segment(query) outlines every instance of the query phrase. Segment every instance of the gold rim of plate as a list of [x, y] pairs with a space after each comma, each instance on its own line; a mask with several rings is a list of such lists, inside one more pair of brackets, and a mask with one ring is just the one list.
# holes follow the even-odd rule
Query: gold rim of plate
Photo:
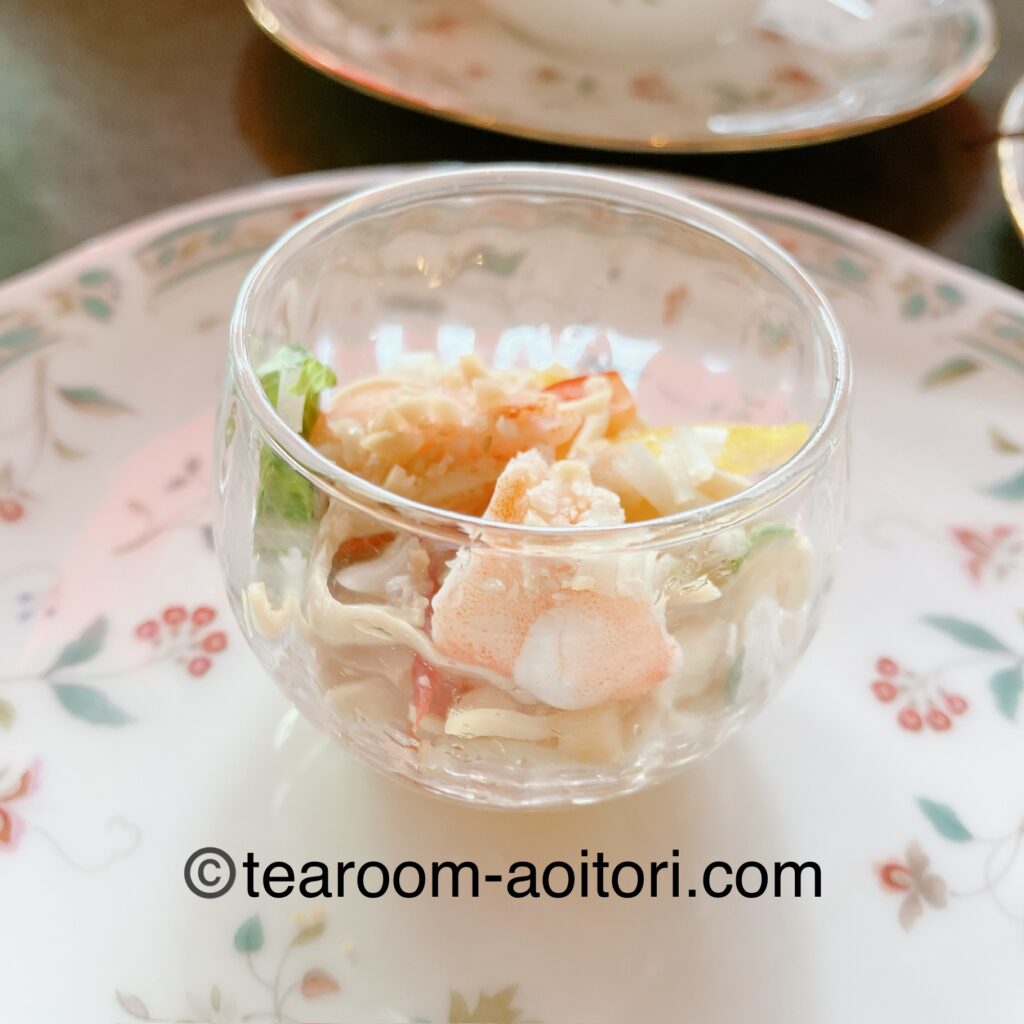
[[1000, 115], [999, 128], [998, 158], [1002, 188], [1015, 225], [1019, 234], [1024, 242], [1024, 136], [1013, 138], [1008, 136], [1024, 132], [1024, 78], [1021, 79], [1006, 98]]
[[[915, 106], [888, 113], [802, 129], [759, 135], [714, 136], [709, 134], [668, 136], [660, 135], [642, 139], [615, 139], [596, 135], [565, 133], [540, 129], [511, 120], [494, 119], [455, 107], [433, 104], [374, 75], [330, 51], [309, 44], [283, 29], [277, 16], [264, 0], [244, 0], [248, 12], [262, 31], [281, 48], [306, 65], [363, 94], [418, 113], [427, 113], [454, 123], [547, 143], [617, 152], [700, 153], [743, 152], [784, 149], [841, 140], [897, 125], [938, 109], [963, 94], [987, 69], [998, 50], [998, 28], [989, 0], [977, 0], [976, 12], [979, 19], [979, 46], [946, 90]], [[1024, 232], [1020, 218], [1017, 226]]]

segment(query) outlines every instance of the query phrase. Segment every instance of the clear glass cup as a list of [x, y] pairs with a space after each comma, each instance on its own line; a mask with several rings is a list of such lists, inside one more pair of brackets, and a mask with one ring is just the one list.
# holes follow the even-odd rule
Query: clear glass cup
[[[845, 516], [850, 369], [844, 340], [825, 299], [792, 260], [764, 236], [725, 213], [656, 185], [603, 173], [546, 166], [483, 166], [415, 177], [344, 199], [300, 223], [264, 254], [241, 290], [232, 324], [227, 379], [217, 430], [218, 502], [216, 541], [231, 601], [251, 647], [288, 697], [311, 721], [384, 772], [436, 793], [489, 806], [532, 807], [593, 801], [642, 788], [709, 752], [769, 699], [800, 657], [816, 627], [833, 571]], [[632, 389], [645, 420], [665, 424], [805, 422], [810, 436], [796, 454], [740, 492], [671, 516], [612, 527], [540, 527], [497, 522], [417, 504], [346, 472], [286, 425], [264, 395], [256, 369], [282, 345], [300, 343], [336, 370], [339, 385], [382, 372], [409, 354], [432, 353], [449, 363], [470, 352], [497, 368], [566, 366], [580, 374], [615, 369]], [[479, 586], [504, 593], [459, 628], [515, 647], [516, 662], [557, 689], [584, 674], [595, 693], [649, 664], [666, 635], [674, 652], [656, 684], [637, 694], [556, 707], [537, 700], [487, 669], [439, 658], [431, 640], [430, 595], [408, 601], [411, 564], [446, 570], [457, 558], [475, 566]], [[276, 457], [311, 496], [306, 521], [277, 520], [259, 515], [260, 460]], [[377, 573], [346, 575], [339, 537], [371, 537]], [[601, 594], [588, 605], [573, 588], [582, 577]], [[424, 672], [432, 682], [424, 708]]]

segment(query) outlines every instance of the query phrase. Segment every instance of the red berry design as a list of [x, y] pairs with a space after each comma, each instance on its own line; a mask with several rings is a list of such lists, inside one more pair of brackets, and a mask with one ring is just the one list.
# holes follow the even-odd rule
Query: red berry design
[[893, 683], [883, 680], [873, 682], [871, 688], [878, 700], [885, 702], [891, 702], [897, 695], [897, 690]]
[[946, 694], [945, 701], [948, 708], [953, 714], [959, 715], [964, 713], [968, 707], [966, 700], [961, 696], [957, 694]]
[[205, 674], [211, 666], [211, 661], [208, 657], [202, 656], [198, 656], [189, 660], [187, 668], [189, 673], [195, 677], [199, 677]]
[[919, 731], [922, 727], [923, 722], [921, 717], [917, 710], [911, 707], [905, 707], [900, 712], [898, 716], [899, 724], [905, 729], [909, 731]]
[[947, 731], [951, 726], [951, 718], [938, 708], [934, 708], [928, 712], [927, 717], [928, 726], [937, 731]]
[[175, 626], [179, 625], [187, 619], [188, 615], [187, 610], [181, 606], [169, 606], [162, 612], [162, 618], [168, 625]]
[[135, 631], [136, 635], [139, 639], [147, 640], [156, 638], [159, 632], [159, 624], [155, 619], [150, 619], [144, 621], [137, 626]]
[[210, 653], [217, 653], [224, 650], [227, 645], [227, 635], [222, 631], [216, 631], [205, 637], [201, 643], [202, 649]]
[[195, 626], [200, 627], [207, 625], [215, 619], [216, 615], [216, 610], [208, 606], [199, 606], [192, 611], [192, 621]]
[[911, 887], [910, 872], [906, 866], [896, 861], [889, 861], [879, 869], [880, 878], [884, 886], [895, 891], [906, 891]]
[[0, 519], [10, 523], [16, 522], [24, 516], [25, 510], [23, 505], [18, 501], [14, 499], [5, 499], [0, 501]]
[[891, 658], [883, 657], [877, 661], [876, 668], [880, 675], [890, 677], [899, 674], [899, 666]]

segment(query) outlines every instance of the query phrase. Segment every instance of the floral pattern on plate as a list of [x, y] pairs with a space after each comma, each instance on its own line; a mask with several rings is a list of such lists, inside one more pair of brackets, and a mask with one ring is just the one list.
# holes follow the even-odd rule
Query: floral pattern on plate
[[[19, 330], [0, 378], [0, 409], [30, 395], [42, 360], [54, 369], [47, 407], [82, 457], [62, 458], [44, 443], [30, 460], [32, 503], [0, 531], [17, 555], [0, 573], [0, 641], [9, 655], [0, 683], [0, 856], [5, 899], [0, 961], [25, 965], [4, 989], [5, 1010], [18, 1020], [235, 1019], [369, 1021], [675, 1020], [683, 1004], [695, 1019], [862, 1020], [884, 999], [916, 1018], [941, 1019], [951, 1000], [974, 1006], [980, 1019], [1005, 1019], [1024, 995], [1019, 944], [1024, 747], [1021, 740], [1021, 484], [1019, 336], [1021, 296], [870, 229], [787, 202], [699, 182], [662, 178], [757, 223], [804, 263], [827, 290], [850, 337], [860, 383], [849, 551], [824, 628], [780, 703], [714, 758], [658, 790], [604, 806], [535, 816], [480, 815], [392, 788], [294, 720], [229, 623], [206, 530], [210, 424], [233, 295], [258, 249], [305, 212], [397, 170], [315, 175], [208, 200], [133, 226], [0, 288], [0, 316]], [[210, 844], [264, 858], [398, 861], [451, 855], [491, 862], [572, 858], [583, 847], [641, 860], [681, 848], [693, 870], [715, 859], [814, 858], [826, 882], [821, 901], [557, 901], [333, 900], [255, 900], [238, 889], [216, 902], [193, 898], [180, 878], [188, 854]], [[802, 973], [810, 955], [839, 977], [855, 955], [864, 984], [807, 989]], [[675, 284], [654, 302], [652, 321], [669, 324], [686, 312], [686, 288]], [[88, 388], [117, 406], [101, 414], [61, 398], [59, 388]], [[24, 959], [24, 948], [45, 948], [56, 921], [74, 954]], [[19, 419], [0, 440], [0, 460], [16, 460], [26, 444]], [[748, 343], [785, 348], [785, 324], [770, 326]], [[888, 964], [913, 965], [894, 987]], [[631, 936], [626, 969], [615, 935]]]
[[31, 480], [46, 456], [70, 461], [85, 458], [89, 454], [70, 439], [78, 435], [82, 417], [115, 418], [132, 412], [126, 403], [89, 383], [56, 380], [50, 353], [42, 354], [53, 345], [78, 338], [74, 324], [81, 317], [105, 323], [114, 316], [121, 287], [117, 276], [106, 267], [91, 267], [56, 285], [43, 297], [42, 308], [0, 310], [0, 371], [24, 370], [28, 360], [33, 360], [20, 402], [15, 399], [5, 406], [0, 427], [0, 524], [17, 522], [26, 515], [35, 498]]
[[986, 837], [976, 836], [967, 828], [955, 810], [946, 804], [919, 796], [915, 803], [942, 839], [962, 845], [971, 856], [965, 874], [968, 880], [966, 889], [951, 888], [935, 869], [916, 841], [908, 846], [904, 857], [891, 860], [879, 866], [878, 873], [881, 884], [886, 890], [904, 894], [898, 910], [899, 923], [906, 931], [911, 928], [927, 907], [942, 911], [953, 900], [983, 898], [1010, 921], [1024, 926], [1024, 908], [1007, 903], [1005, 892], [1022, 873], [1024, 837], [1024, 817], [999, 834]]
[[[233, 936], [233, 949], [243, 956], [249, 976], [247, 986], [253, 1003], [245, 1004], [225, 993], [216, 982], [205, 996], [188, 993], [189, 1019], [194, 1024], [259, 1020], [291, 1024], [303, 1024], [310, 1019], [300, 1007], [314, 1002], [336, 1000], [343, 991], [342, 982], [330, 970], [314, 965], [296, 970], [291, 966], [295, 955], [302, 947], [320, 942], [329, 923], [321, 910], [308, 915], [296, 914], [291, 937], [268, 964], [264, 950], [267, 943], [261, 916], [253, 915], [239, 925]], [[483, 992], [470, 997], [452, 990], [446, 1020], [450, 1024], [518, 1024], [522, 1019], [520, 1010], [516, 1007], [517, 987], [513, 985], [492, 993]], [[121, 1008], [133, 1019], [172, 1024], [181, 1017], [154, 1017], [143, 1000], [135, 994], [118, 991], [116, 995]], [[340, 944], [341, 955], [351, 966], [354, 950], [353, 942], [346, 940]], [[250, 1005], [261, 1008], [239, 1012], [239, 1005]]]

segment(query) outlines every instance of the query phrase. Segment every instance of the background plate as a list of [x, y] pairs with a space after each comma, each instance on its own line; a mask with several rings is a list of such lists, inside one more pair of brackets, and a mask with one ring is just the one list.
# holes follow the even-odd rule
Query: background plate
[[449, 0], [246, 0], [254, 19], [269, 35], [306, 64], [378, 98], [489, 129], [554, 142], [617, 150], [714, 152], [776, 148], [830, 140], [892, 124], [943, 104], [965, 90], [986, 68], [996, 49], [996, 21], [986, 0], [855, 0], [809, 4], [804, 0], [768, 0], [758, 26], [702, 53], [684, 53], [675, 66], [617, 69], [606, 61], [564, 57], [513, 32], [475, 3], [452, 4]]

